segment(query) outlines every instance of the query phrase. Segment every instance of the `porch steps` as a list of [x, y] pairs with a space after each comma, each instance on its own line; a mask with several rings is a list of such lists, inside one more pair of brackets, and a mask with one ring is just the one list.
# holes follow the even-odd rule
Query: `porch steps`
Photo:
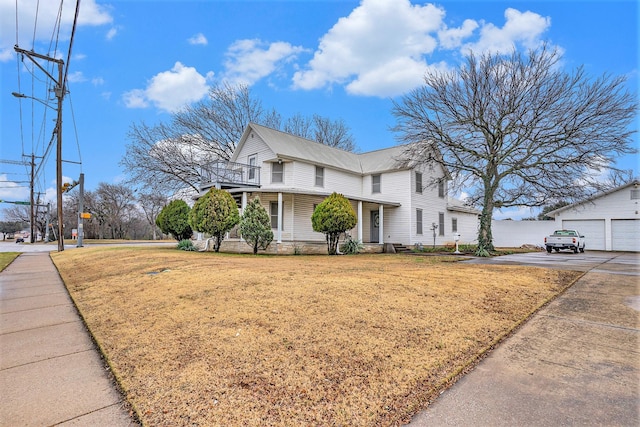
[[392, 243], [395, 253], [410, 253], [413, 251], [409, 248], [408, 248], [402, 244], [394, 243]]

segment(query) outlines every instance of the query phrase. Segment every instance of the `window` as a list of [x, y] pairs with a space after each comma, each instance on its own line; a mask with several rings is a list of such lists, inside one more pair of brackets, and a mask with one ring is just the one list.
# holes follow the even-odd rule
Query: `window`
[[458, 229], [457, 218], [452, 218], [452, 231], [453, 233], [457, 233]]
[[439, 224], [438, 226], [439, 230], [439, 234], [440, 236], [444, 236], [445, 234], [445, 229], [444, 231], [445, 225], [444, 213], [439, 213]]
[[322, 167], [316, 166], [315, 169], [315, 186], [322, 187], [324, 186], [324, 168]]
[[283, 173], [284, 165], [281, 163], [272, 163], [272, 183], [283, 183]]
[[632, 189], [631, 192], [631, 199], [633, 200], [640, 199], [640, 190], [636, 189]]
[[249, 170], [248, 171], [248, 177], [249, 181], [254, 181], [256, 178], [256, 169], [257, 157], [256, 155], [252, 155], [248, 157]]
[[444, 178], [438, 181], [438, 195], [440, 198], [444, 198], [445, 196], [445, 182]]
[[[276, 229], [277, 229], [278, 225], [278, 203], [276, 202], [270, 202], [270, 212], [271, 228]], [[282, 229], [284, 229], [284, 201], [283, 204], [283, 214]]]
[[421, 194], [422, 194], [423, 190], [422, 181], [422, 173], [418, 172], [415, 172], [415, 192]]
[[416, 234], [422, 235], [423, 231], [423, 220], [422, 216], [423, 212], [422, 209], [416, 209]]
[[381, 191], [381, 175], [377, 174], [378, 175], [372, 175], [372, 193], [380, 193]]

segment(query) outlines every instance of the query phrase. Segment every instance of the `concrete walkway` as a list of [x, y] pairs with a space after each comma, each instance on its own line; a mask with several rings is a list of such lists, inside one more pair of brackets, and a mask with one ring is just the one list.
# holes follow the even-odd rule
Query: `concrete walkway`
[[415, 416], [409, 427], [441, 426], [640, 426], [640, 260], [636, 254], [595, 253], [575, 255], [571, 254], [535, 254], [494, 258], [488, 261], [476, 260], [472, 262], [536, 265], [555, 268], [587, 271], [576, 284], [538, 313], [512, 336], [505, 341], [474, 369], [446, 391], [423, 412]]
[[75, 308], [47, 252], [32, 252], [22, 254], [0, 274], [0, 426], [131, 426], [136, 425], [123, 407], [123, 398], [116, 390], [94, 345]]

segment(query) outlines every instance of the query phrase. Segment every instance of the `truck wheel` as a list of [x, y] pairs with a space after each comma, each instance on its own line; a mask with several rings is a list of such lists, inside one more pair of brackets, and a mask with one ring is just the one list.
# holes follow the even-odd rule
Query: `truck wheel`
[[560, 248], [554, 248], [554, 249], [557, 254], [560, 250]]
[[577, 254], [579, 251], [579, 250], [578, 246], [574, 246], [576, 247], [573, 247], [573, 252]]
[[550, 253], [552, 252], [552, 248], [549, 246], [547, 246], [546, 249], [547, 252]]
[[583, 253], [585, 252], [585, 248], [584, 245], [581, 249], [580, 247], [580, 252]]

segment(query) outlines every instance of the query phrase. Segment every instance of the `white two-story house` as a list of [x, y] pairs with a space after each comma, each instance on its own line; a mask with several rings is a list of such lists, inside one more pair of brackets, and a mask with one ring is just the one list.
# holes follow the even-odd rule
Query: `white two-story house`
[[[288, 253], [326, 253], [325, 236], [312, 230], [311, 216], [316, 206], [333, 191], [344, 195], [350, 202], [357, 215], [357, 224], [348, 234], [364, 243], [368, 252], [383, 252], [386, 243], [413, 247], [417, 244], [427, 245], [453, 243], [456, 234], [460, 234], [460, 241], [470, 243], [476, 238], [478, 211], [462, 206], [460, 202], [447, 198], [448, 174], [438, 166], [431, 168], [420, 165], [412, 167], [402, 160], [406, 146], [399, 146], [358, 154], [334, 148], [289, 134], [252, 123], [248, 125], [229, 162], [220, 162], [203, 166], [209, 178], [201, 184], [201, 195], [213, 187], [225, 189], [234, 196], [241, 211], [252, 198], [259, 196], [262, 204], [270, 215], [274, 236], [269, 252]], [[249, 246], [242, 242], [241, 237], [232, 233], [222, 244], [222, 251], [250, 251]]]

